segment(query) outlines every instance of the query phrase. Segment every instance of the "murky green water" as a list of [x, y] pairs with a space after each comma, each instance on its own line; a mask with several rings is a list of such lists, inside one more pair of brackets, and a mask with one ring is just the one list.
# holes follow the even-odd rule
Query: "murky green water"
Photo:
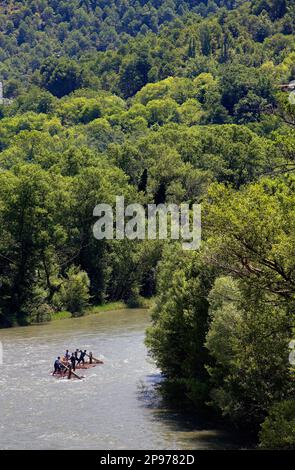
[[[82, 318], [58, 321], [38, 326], [0, 330], [0, 337], [4, 351], [4, 364], [0, 366], [0, 449], [198, 449], [235, 448], [233, 437], [209, 425], [175, 411], [167, 410], [160, 406], [160, 399], [155, 392], [154, 385], [159, 379], [159, 372], [148, 358], [144, 344], [144, 333], [149, 321], [149, 314], [143, 310], [120, 310]], [[55, 379], [50, 374], [55, 357], [66, 349], [78, 348], [86, 348], [104, 360], [105, 364], [83, 372], [86, 378], [80, 381]]]

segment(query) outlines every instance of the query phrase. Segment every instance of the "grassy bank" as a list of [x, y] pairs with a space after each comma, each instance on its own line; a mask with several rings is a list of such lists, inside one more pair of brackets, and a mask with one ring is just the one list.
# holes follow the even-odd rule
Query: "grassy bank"
[[51, 315], [51, 319], [52, 321], [57, 320], [65, 319], [67, 318], [71, 318], [72, 316], [72, 314], [70, 312], [66, 311], [59, 311], [61, 312], [56, 312]]
[[128, 308], [126, 304], [122, 301], [115, 301], [117, 302], [112, 302], [101, 305], [93, 305], [86, 309], [85, 314], [85, 315], [94, 314], [95, 314], [108, 311], [117, 310]]
[[[84, 313], [83, 316], [101, 313], [101, 312], [105, 312], [114, 310], [118, 310], [126, 308], [128, 308], [126, 304], [125, 303], [121, 301], [116, 301], [118, 302], [112, 302], [101, 305], [94, 305], [87, 308]], [[73, 317], [71, 313], [67, 311], [61, 311], [53, 314], [51, 318], [52, 321], [64, 319]]]

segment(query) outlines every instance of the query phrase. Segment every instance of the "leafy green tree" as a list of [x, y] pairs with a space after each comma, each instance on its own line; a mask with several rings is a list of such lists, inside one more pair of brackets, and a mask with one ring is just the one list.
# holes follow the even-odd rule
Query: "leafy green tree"
[[[158, 277], [158, 289], [159, 295], [153, 316], [153, 326], [148, 329], [146, 342], [152, 356], [170, 383], [185, 390], [190, 399], [197, 404], [203, 403], [208, 393], [208, 377], [205, 367], [208, 358], [204, 343], [207, 330], [208, 308], [207, 296], [210, 289], [212, 276], [209, 269], [202, 269], [198, 256], [184, 255], [181, 249], [172, 247], [164, 251], [164, 259], [160, 266]], [[175, 266], [176, 258], [178, 263], [177, 270]]]
[[212, 203], [208, 209], [208, 217], [206, 221], [212, 242], [212, 257], [218, 265], [223, 266], [242, 278], [251, 286], [250, 291], [255, 299], [256, 291], [275, 293], [281, 301], [292, 301], [294, 290], [293, 260], [289, 255], [294, 250], [294, 222], [292, 201], [294, 197], [293, 187], [294, 181], [293, 176], [286, 176], [276, 180], [266, 179], [236, 192], [222, 185], [214, 188], [208, 193]]
[[268, 77], [267, 74], [260, 72], [253, 68], [251, 69], [243, 65], [232, 65], [224, 70], [221, 80], [222, 105], [232, 114], [234, 113], [235, 106], [243, 99], [247, 96], [250, 91], [259, 97], [271, 103], [273, 102], [273, 91], [271, 77]]
[[255, 122], [259, 120], [261, 116], [267, 109], [268, 104], [266, 100], [256, 95], [254, 92], [250, 91], [249, 93], [236, 104], [234, 109], [234, 113], [237, 117], [238, 123], [245, 124], [249, 122]]
[[162, 125], [167, 122], [177, 119], [177, 103], [173, 100], [168, 98], [164, 100], [155, 100], [149, 101], [146, 107], [148, 116], [148, 121], [150, 125], [157, 124]]
[[81, 123], [86, 124], [96, 119], [101, 117], [102, 113], [101, 109], [100, 104], [95, 98], [76, 97], [66, 98], [66, 99], [61, 101], [57, 110], [57, 114], [60, 116], [63, 123], [67, 124], [71, 123], [76, 124]]
[[291, 400], [286, 400], [276, 404], [270, 410], [269, 414], [262, 425], [262, 429], [260, 433], [260, 447], [263, 449], [288, 450], [293, 450], [295, 445], [295, 401], [290, 399]]
[[[276, 301], [272, 297], [257, 299], [253, 305], [246, 294], [241, 290], [238, 282], [230, 278], [218, 278], [209, 296], [211, 321], [206, 344], [216, 363], [209, 367], [212, 383], [211, 397], [214, 405], [221, 409], [222, 413], [237, 424], [250, 427], [257, 427], [263, 420], [270, 406], [277, 401], [291, 395], [292, 389], [292, 380], [290, 376], [288, 357], [288, 347], [291, 331], [287, 308], [275, 308], [271, 303]], [[268, 337], [273, 337], [270, 343]]]
[[129, 58], [122, 65], [120, 70], [119, 81], [118, 85], [121, 92], [124, 98], [128, 98], [136, 94], [148, 81], [148, 74], [151, 67], [149, 58], [148, 53], [143, 50], [136, 56]]
[[89, 305], [90, 297], [89, 291], [90, 285], [90, 281], [88, 276], [85, 271], [79, 271], [79, 267], [72, 267], [66, 272], [66, 277], [63, 281], [61, 286], [53, 301], [57, 304], [60, 309], [64, 309], [69, 311], [74, 315], [79, 315], [83, 314], [83, 310]]
[[1, 177], [1, 241], [2, 247], [0, 252], [6, 254], [1, 257], [2, 297], [2, 311], [8, 323], [12, 322], [15, 317], [20, 324], [28, 321], [28, 312], [26, 306], [33, 296], [33, 291], [38, 279], [38, 270], [49, 271], [54, 258], [51, 251], [62, 246], [66, 239], [66, 233], [61, 223], [60, 208], [61, 200], [66, 204], [67, 198], [65, 190], [61, 184], [61, 178], [51, 175], [36, 165], [29, 164], [16, 167], [14, 172], [2, 172]]
[[53, 112], [56, 101], [55, 97], [50, 93], [37, 87], [33, 87], [24, 94], [21, 94], [13, 103], [12, 108], [12, 112], [23, 113], [31, 111], [37, 113], [42, 113], [49, 114]]
[[55, 59], [51, 59], [46, 61], [42, 66], [40, 70], [42, 79], [43, 86], [55, 96], [60, 97], [66, 95], [83, 86], [85, 80], [81, 68], [73, 61], [68, 60], [65, 58]]

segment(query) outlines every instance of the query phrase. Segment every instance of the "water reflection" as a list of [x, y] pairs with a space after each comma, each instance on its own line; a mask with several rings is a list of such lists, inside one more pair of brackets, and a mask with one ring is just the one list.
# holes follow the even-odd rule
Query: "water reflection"
[[175, 441], [175, 435], [182, 449], [234, 449], [249, 448], [251, 443], [247, 442], [247, 438], [240, 433], [234, 433], [225, 426], [212, 420], [202, 413], [193, 413], [192, 410], [175, 409], [167, 400], [162, 399], [159, 387], [163, 379], [160, 373], [149, 374], [145, 379], [145, 382], [141, 381], [138, 385], [138, 399], [142, 407], [149, 409], [150, 413], [150, 419], [155, 422], [159, 422], [166, 426], [172, 441]]

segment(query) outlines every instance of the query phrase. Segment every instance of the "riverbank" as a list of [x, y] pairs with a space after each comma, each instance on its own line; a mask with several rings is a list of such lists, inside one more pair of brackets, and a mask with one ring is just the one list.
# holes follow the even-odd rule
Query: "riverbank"
[[41, 321], [32, 321], [27, 323], [21, 324], [15, 323], [8, 326], [0, 326], [0, 330], [4, 330], [8, 328], [17, 328], [23, 326], [37, 325], [44, 324], [49, 322], [56, 321], [78, 317], [82, 317], [86, 316], [93, 315], [105, 312], [110, 312], [116, 310], [124, 310], [145, 309], [149, 309], [153, 307], [154, 303], [154, 298], [147, 299], [141, 298], [140, 304], [129, 305], [123, 301], [119, 301], [111, 302], [100, 305], [92, 305], [84, 309], [83, 313], [79, 314], [74, 314], [70, 312], [65, 310], [52, 313], [49, 317]]
[[[112, 302], [101, 305], [93, 305], [85, 309], [85, 310], [82, 316], [84, 316], [96, 314], [103, 312], [111, 311], [116, 310], [126, 309], [128, 308], [126, 304], [125, 303], [121, 301], [116, 301], [118, 302]], [[55, 321], [64, 319], [71, 318], [74, 316], [71, 312], [67, 311], [59, 311], [61, 312], [56, 312], [52, 315], [51, 320], [51, 321]]]
[[[135, 307], [131, 307], [124, 302], [120, 301], [111, 302], [100, 305], [94, 305], [87, 307], [81, 316], [85, 316], [97, 314], [110, 311], [126, 309], [147, 309], [152, 307], [154, 302], [153, 298], [149, 299], [143, 299], [142, 304]], [[68, 311], [62, 311], [56, 312], [51, 316], [51, 321], [55, 321], [74, 317], [75, 315]]]

